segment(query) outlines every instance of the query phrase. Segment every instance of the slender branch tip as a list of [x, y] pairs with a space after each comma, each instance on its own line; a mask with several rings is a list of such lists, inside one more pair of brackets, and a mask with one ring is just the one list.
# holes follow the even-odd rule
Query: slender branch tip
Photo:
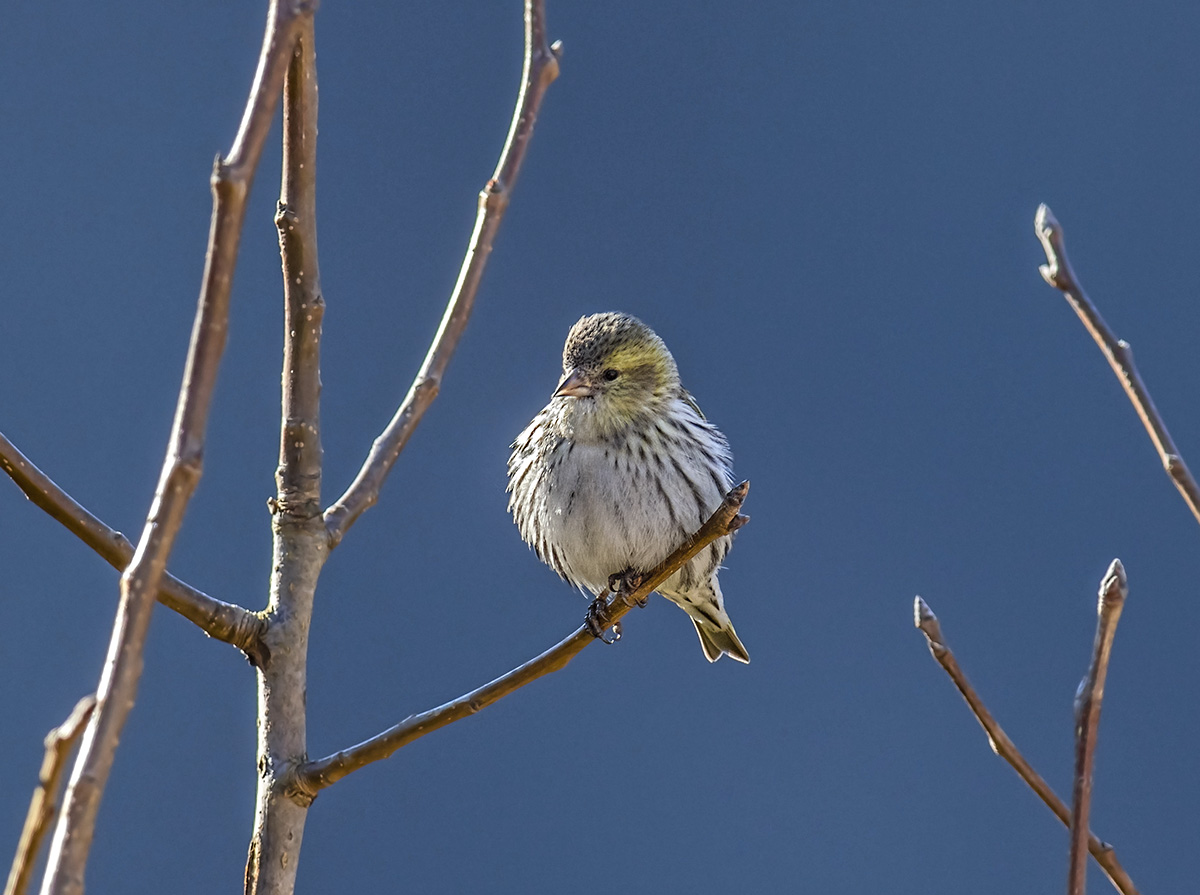
[[1115, 558], [1110, 565], [1101, 584], [1100, 591], [1100, 610], [1104, 611], [1105, 607], [1113, 602], [1122, 603], [1128, 595], [1128, 584], [1126, 572], [1119, 558]]
[[63, 724], [49, 732], [44, 739], [44, 744], [47, 749], [53, 748], [55, 744], [62, 740], [72, 740], [77, 737], [83, 725], [89, 720], [97, 701], [95, 694], [89, 694], [79, 700]]
[[942, 636], [938, 618], [923, 598], [918, 595], [914, 601], [914, 624], [927, 638], [931, 649], [942, 644]]
[[1042, 204], [1035, 215], [1035, 232], [1044, 249], [1047, 263], [1039, 266], [1039, 271], [1048, 284], [1061, 292], [1102, 352], [1142, 422], [1170, 478], [1195, 518], [1200, 522], [1200, 487], [1183, 460], [1136, 367], [1131, 346], [1114, 334], [1084, 291], [1072, 268], [1065, 248], [1062, 227], [1047, 206]]
[[1070, 835], [1068, 878], [1068, 895], [1086, 895], [1086, 856], [1091, 849], [1089, 818], [1093, 793], [1095, 755], [1104, 690], [1116, 629], [1127, 593], [1127, 579], [1120, 559], [1114, 559], [1101, 582], [1099, 590], [1098, 617], [1092, 655], [1087, 671], [1076, 692], [1074, 705], [1075, 719], [1075, 760]]
[[1034, 218], [1035, 233], [1046, 255], [1047, 263], [1038, 267], [1039, 272], [1048, 285], [1061, 290], [1071, 288], [1074, 281], [1066, 257], [1061, 226], [1047, 205], [1040, 204]]
[[1046, 203], [1040, 203], [1035, 216], [1035, 228], [1041, 236], [1043, 234], [1049, 236], [1056, 231], [1061, 235], [1061, 228], [1059, 223], [1050, 208]]

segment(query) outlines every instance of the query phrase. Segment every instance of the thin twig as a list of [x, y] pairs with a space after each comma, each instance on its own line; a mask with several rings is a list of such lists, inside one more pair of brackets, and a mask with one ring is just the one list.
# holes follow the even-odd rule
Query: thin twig
[[51, 730], [44, 739], [45, 753], [39, 775], [39, 783], [34, 792], [5, 889], [3, 895], [23, 895], [31, 878], [41, 842], [55, 814], [55, 803], [62, 774], [74, 742], [80, 736], [96, 704], [95, 696], [89, 695], [79, 701], [63, 724]]
[[[987, 735], [992, 750], [1011, 765], [1027, 784], [1065, 825], [1070, 825], [1070, 812], [1066, 805], [1025, 759], [991, 714], [966, 678], [949, 647], [945, 643], [937, 617], [919, 595], [915, 600], [914, 609], [915, 624], [925, 636], [932, 656], [948, 674]], [[1138, 890], [1120, 863], [1112, 846], [1089, 833], [1088, 850], [1117, 890], [1126, 895], [1138, 895]]]
[[428, 353], [407, 394], [388, 426], [375, 440], [365, 462], [347, 491], [324, 513], [331, 547], [335, 547], [361, 514], [377, 502], [380, 489], [421, 418], [436, 397], [446, 369], [469, 318], [489, 254], [532, 137], [533, 130], [546, 89], [559, 73], [560, 42], [548, 46], [543, 0], [525, 0], [525, 49], [522, 82], [508, 136], [493, 175], [480, 193], [474, 229], [455, 286]]
[[1101, 350], [1134, 407], [1159, 455], [1164, 468], [1195, 517], [1200, 523], [1200, 488], [1172, 439], [1163, 420], [1137, 370], [1130, 345], [1116, 337], [1087, 296], [1074, 273], [1066, 253], [1062, 228], [1047, 205], [1041, 203], [1035, 217], [1035, 232], [1044, 249], [1048, 263], [1039, 267], [1039, 271], [1048, 284], [1061, 291]]
[[[122, 533], [111, 528], [76, 501], [22, 454], [4, 435], [0, 433], [0, 465], [29, 499], [81, 540], [118, 571], [123, 571], [133, 557], [134, 547]], [[253, 665], [261, 665], [267, 657], [261, 638], [266, 625], [259, 615], [240, 606], [217, 600], [165, 572], [157, 600], [195, 624], [211, 637], [233, 645], [244, 652]]]
[[[531, 660], [483, 686], [440, 706], [407, 718], [391, 728], [355, 746], [300, 766], [287, 784], [295, 791], [311, 799], [322, 789], [370, 763], [389, 757], [400, 748], [431, 732], [475, 713], [537, 679], [565, 668], [574, 657], [596, 639], [586, 626], [582, 626], [558, 644]], [[639, 601], [644, 600], [683, 565], [713, 541], [735, 531], [749, 520], [738, 513], [749, 490], [749, 482], [742, 482], [728, 493], [722, 503], [699, 530], [648, 574], [632, 594], [614, 598], [608, 602], [608, 621], [613, 625]]]
[[318, 96], [314, 29], [312, 19], [302, 21], [283, 87], [283, 171], [280, 199], [275, 220], [279, 234], [284, 290], [284, 344], [279, 462], [276, 475], [277, 495], [272, 502], [274, 559], [267, 616], [271, 623], [266, 637], [274, 658], [258, 674], [257, 783], [255, 819], [246, 864], [244, 893], [251, 895], [294, 892], [307, 812], [277, 785], [277, 776], [306, 758], [306, 662], [313, 600], [320, 571], [328, 554], [328, 540], [321, 511], [320, 344], [324, 308], [317, 258], [316, 197], [316, 165]]
[[277, 514], [307, 519], [320, 514], [320, 489], [322, 454], [319, 426], [320, 379], [319, 356], [325, 302], [321, 288], [317, 251], [316, 196], [317, 87], [312, 20], [304, 21], [284, 84], [283, 176], [275, 220], [280, 242], [285, 308], [281, 445], [277, 476], [278, 496], [273, 508]]
[[1075, 765], [1069, 851], [1068, 895], [1084, 895], [1086, 888], [1086, 853], [1085, 834], [1088, 828], [1093, 776], [1094, 756], [1104, 688], [1111, 650], [1118, 622], [1128, 593], [1126, 573], [1119, 559], [1114, 559], [1100, 585], [1097, 611], [1098, 619], [1093, 651], [1088, 670], [1078, 689], [1075, 701]]
[[300, 18], [313, 12], [311, 4], [297, 0], [272, 0], [261, 55], [243, 118], [228, 159], [218, 159], [211, 178], [214, 203], [205, 269], [181, 388], [169, 444], [155, 495], [135, 555], [121, 578], [121, 598], [97, 695], [97, 706], [75, 764], [53, 840], [43, 883], [43, 895], [82, 895], [84, 874], [99, 806], [122, 729], [135, 700], [142, 669], [145, 638], [163, 572], [188, 503], [201, 474], [205, 430], [228, 324], [229, 296], [249, 190], [283, 82]]

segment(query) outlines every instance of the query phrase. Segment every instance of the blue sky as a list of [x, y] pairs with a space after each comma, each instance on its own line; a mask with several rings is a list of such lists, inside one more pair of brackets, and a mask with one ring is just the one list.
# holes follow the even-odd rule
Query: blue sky
[[[465, 336], [437, 400], [373, 508], [333, 555], [322, 577], [310, 646], [309, 752], [321, 756], [484, 682], [544, 649], [580, 623], [586, 603], [527, 552], [504, 510], [507, 445], [554, 389], [565, 331], [581, 314], [618, 309], [643, 317], [672, 347], [685, 384], [731, 441], [751, 517], [721, 575], [728, 607], [754, 663], [704, 662], [685, 616], [661, 599], [628, 618], [619, 647], [591, 647], [567, 669], [323, 792], [306, 826], [299, 892], [408, 888], [427, 892], [1058, 891], [1065, 881], [1066, 831], [996, 757], [910, 622], [914, 594], [927, 598], [965, 669], [1010, 735], [1064, 798], [1070, 791], [1072, 697], [1093, 640], [1095, 589], [1114, 555], [1125, 562], [1131, 591], [1114, 650], [1100, 734], [1093, 822], [1144, 892], [1184, 891], [1194, 878], [1200, 685], [1197, 530], [1112, 374], [1062, 298], [1040, 280], [1032, 215], [1044, 200], [1064, 225], [1074, 267], [1113, 329], [1126, 340], [1184, 455], [1200, 468], [1197, 166], [1200, 12], [1170, 4], [1005, 3], [551, 3], [549, 32], [567, 48]], [[5, 316], [0, 331], [0, 430], [93, 512], [130, 535], [139, 531], [161, 464], [202, 268], [212, 157], [231, 143], [253, 71], [265, 3], [10, 4], [0, 36]], [[327, 502], [343, 490], [405, 391], [434, 332], [508, 123], [520, 71], [520, 2], [327, 3], [318, 12], [320, 253], [326, 302], [323, 412]], [[96, 891], [236, 891], [254, 811], [254, 678], [241, 656], [159, 607], [151, 629], [145, 677], [105, 798], [88, 883]], [[252, 193], [204, 472], [170, 568], [206, 592], [259, 609], [265, 603], [277, 434], [281, 304], [273, 213], [279, 185], [276, 130]], [[15, 844], [41, 756], [41, 738], [97, 680], [115, 605], [116, 574], [9, 486], [0, 486], [0, 700], [0, 841]]]

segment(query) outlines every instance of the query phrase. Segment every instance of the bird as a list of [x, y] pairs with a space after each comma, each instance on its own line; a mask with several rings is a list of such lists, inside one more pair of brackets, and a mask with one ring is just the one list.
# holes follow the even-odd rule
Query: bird
[[[626, 313], [608, 312], [581, 317], [569, 330], [563, 352], [563, 374], [550, 400], [513, 442], [508, 463], [508, 508], [524, 541], [564, 580], [597, 598], [624, 576], [635, 581], [666, 558], [709, 518], [733, 483], [731, 452], [726, 438], [705, 416], [681, 383], [676, 362], [662, 339], [640, 319]], [[684, 610], [692, 620], [706, 658], [713, 663], [725, 654], [746, 664], [750, 658], [726, 611], [717, 574], [733, 540], [727, 535], [713, 542], [657, 588], [657, 592]]]

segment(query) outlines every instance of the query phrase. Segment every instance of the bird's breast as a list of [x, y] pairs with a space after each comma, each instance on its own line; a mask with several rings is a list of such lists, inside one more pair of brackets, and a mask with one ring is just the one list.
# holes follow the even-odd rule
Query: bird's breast
[[[589, 444], [566, 441], [557, 450], [544, 485], [543, 524], [548, 540], [560, 555], [572, 581], [596, 592], [606, 586], [609, 575], [630, 568], [644, 572], [658, 563], [699, 525], [693, 482], [671, 462], [658, 462], [612, 444]], [[703, 494], [704, 503], [714, 506], [721, 500], [716, 488], [710, 484], [711, 494]]]

